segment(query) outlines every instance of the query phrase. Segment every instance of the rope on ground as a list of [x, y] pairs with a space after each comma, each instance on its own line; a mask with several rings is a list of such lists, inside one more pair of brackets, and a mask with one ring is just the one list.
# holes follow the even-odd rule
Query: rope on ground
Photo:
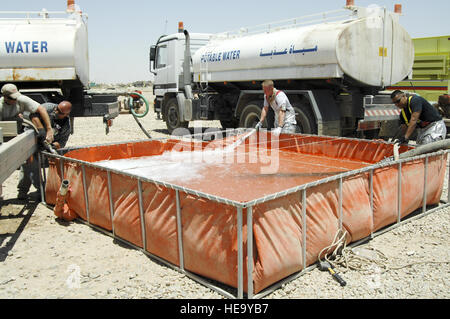
[[356, 249], [354, 248], [347, 247], [347, 231], [343, 230], [338, 230], [331, 244], [323, 249], [322, 250], [319, 255], [319, 262], [326, 261], [330, 263], [334, 268], [338, 267], [344, 273], [349, 270], [357, 271], [363, 274], [373, 274], [374, 265], [381, 269], [381, 273], [385, 273], [389, 271], [402, 269], [414, 266], [420, 264], [449, 264], [450, 261], [419, 261], [396, 267], [390, 266], [388, 262], [389, 260], [380, 250], [370, 247], [364, 247], [364, 250], [370, 253], [364, 255]]

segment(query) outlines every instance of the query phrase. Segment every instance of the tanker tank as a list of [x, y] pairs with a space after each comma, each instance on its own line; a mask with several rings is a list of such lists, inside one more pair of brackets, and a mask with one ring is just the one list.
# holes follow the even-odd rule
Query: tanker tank
[[67, 100], [72, 103], [71, 118], [78, 117], [102, 116], [107, 133], [109, 129], [108, 123], [119, 114], [119, 106], [116, 94], [102, 93], [88, 91], [90, 87], [89, 70], [88, 25], [88, 16], [72, 1], [67, 1], [67, 11], [48, 11], [44, 8], [40, 11], [0, 11], [0, 85], [7, 83], [14, 83], [22, 93], [41, 104], [49, 102], [57, 104], [63, 100]]
[[308, 80], [337, 78], [352, 81], [352, 85], [361, 86], [384, 87], [401, 81], [410, 74], [414, 58], [413, 43], [410, 36], [399, 23], [398, 14], [389, 12], [382, 8], [375, 9], [359, 8], [348, 19], [305, 26], [295, 25], [284, 28], [274, 29], [256, 34], [242, 33], [234, 35], [222, 34], [216, 36], [205, 46], [199, 49], [193, 57], [194, 79], [204, 82], [237, 82], [269, 79], [276, 80]]
[[17, 17], [0, 19], [0, 82], [17, 82], [27, 83], [32, 87], [34, 82], [37, 86], [40, 81], [75, 81], [80, 82], [83, 87], [89, 86], [88, 32], [85, 18], [82, 14], [74, 13], [63, 18], [59, 17], [60, 13], [66, 15], [66, 12], [47, 12], [43, 11], [38, 13], [42, 17]]

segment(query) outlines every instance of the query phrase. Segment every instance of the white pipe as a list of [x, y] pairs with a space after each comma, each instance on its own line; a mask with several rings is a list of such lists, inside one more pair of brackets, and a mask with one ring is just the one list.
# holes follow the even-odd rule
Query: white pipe
[[450, 139], [444, 139], [446, 140], [442, 140], [434, 142], [419, 146], [409, 151], [403, 153], [399, 155], [399, 159], [403, 159], [405, 158], [417, 156], [423, 154], [437, 151], [443, 149], [450, 149]]
[[63, 196], [65, 196], [67, 194], [69, 186], [69, 181], [67, 180], [63, 180], [60, 188], [59, 193]]

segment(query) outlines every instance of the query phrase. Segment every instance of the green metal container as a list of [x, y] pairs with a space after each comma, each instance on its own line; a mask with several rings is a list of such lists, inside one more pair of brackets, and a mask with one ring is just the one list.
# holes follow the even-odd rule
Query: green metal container
[[387, 88], [389, 90], [393, 90], [398, 89], [419, 94], [432, 103], [438, 102], [438, 96], [450, 92], [450, 35], [442, 36], [418, 38], [413, 39], [415, 54], [413, 69], [412, 79], [403, 81]]

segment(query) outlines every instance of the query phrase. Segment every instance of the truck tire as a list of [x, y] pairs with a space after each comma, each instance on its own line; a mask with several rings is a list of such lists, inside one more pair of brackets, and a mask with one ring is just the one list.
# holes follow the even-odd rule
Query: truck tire
[[165, 110], [166, 113], [165, 118], [167, 128], [169, 132], [171, 135], [173, 131], [178, 128], [188, 128], [190, 122], [186, 121], [181, 121], [181, 118], [177, 100], [176, 98], [171, 98], [167, 103]]
[[242, 112], [240, 116], [239, 127], [248, 128], [254, 128], [259, 121], [261, 114], [262, 109], [258, 106], [255, 104], [249, 104], [243, 108]]
[[294, 103], [293, 105], [296, 115], [297, 129], [297, 133], [312, 134], [317, 134], [317, 124], [314, 117], [309, 109], [309, 107], [301, 104]]

